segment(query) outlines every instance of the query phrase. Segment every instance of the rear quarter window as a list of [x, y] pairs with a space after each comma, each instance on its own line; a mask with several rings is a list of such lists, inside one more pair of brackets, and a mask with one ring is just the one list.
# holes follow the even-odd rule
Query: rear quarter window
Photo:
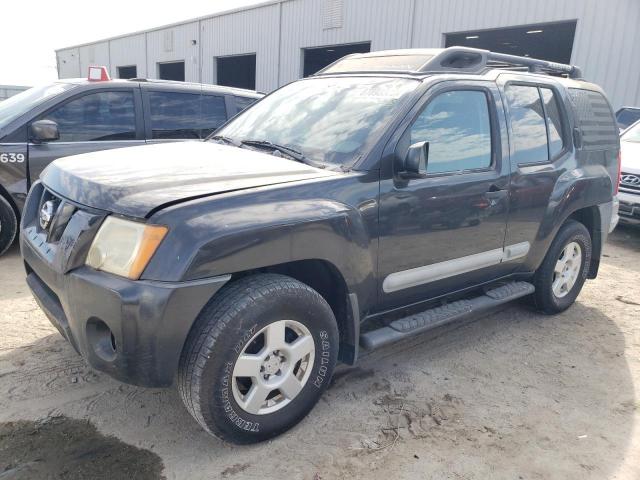
[[614, 148], [618, 148], [618, 138], [619, 134], [615, 118], [607, 100], [600, 92], [582, 89], [569, 88], [569, 97], [575, 113], [577, 125], [582, 135], [582, 149], [587, 150], [606, 150]]

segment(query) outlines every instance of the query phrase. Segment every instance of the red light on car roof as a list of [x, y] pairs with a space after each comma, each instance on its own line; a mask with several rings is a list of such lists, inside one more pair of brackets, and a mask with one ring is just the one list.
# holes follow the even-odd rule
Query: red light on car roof
[[88, 81], [106, 81], [110, 80], [110, 77], [106, 67], [104, 66], [90, 66], [88, 73]]

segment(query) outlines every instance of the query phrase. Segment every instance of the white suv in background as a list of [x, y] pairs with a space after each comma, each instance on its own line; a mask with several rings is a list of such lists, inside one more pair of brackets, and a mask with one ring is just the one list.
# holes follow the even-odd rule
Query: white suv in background
[[623, 132], [621, 138], [621, 158], [622, 164], [618, 198], [620, 203], [619, 210], [620, 222], [630, 224], [640, 225], [640, 121], [637, 122]]

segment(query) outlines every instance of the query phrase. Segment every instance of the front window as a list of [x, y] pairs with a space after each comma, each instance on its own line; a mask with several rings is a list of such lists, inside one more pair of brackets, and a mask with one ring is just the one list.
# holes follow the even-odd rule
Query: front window
[[414, 122], [410, 129], [410, 144], [426, 141], [429, 142], [429, 155], [426, 173], [440, 173], [490, 168], [491, 162], [491, 126], [487, 98], [484, 91], [472, 90], [466, 91], [460, 90], [442, 93], [432, 100]]
[[72, 100], [39, 117], [39, 119], [51, 120], [57, 123], [60, 135], [59, 141], [64, 142], [132, 140], [136, 139], [135, 111], [133, 90], [125, 91], [107, 91], [87, 94]]
[[68, 90], [75, 87], [76, 85], [60, 83], [55, 83], [47, 85], [35, 87], [31, 88], [0, 102], [0, 129], [1, 129], [17, 118], [30, 110], [34, 107], [41, 104], [47, 100]]
[[621, 138], [622, 141], [640, 143], [640, 120], [637, 123], [627, 130]]
[[244, 112], [216, 133], [238, 142], [253, 140], [265, 141], [295, 149], [311, 160], [324, 163], [347, 164], [363, 153], [377, 140], [382, 129], [389, 121], [400, 100], [420, 84], [415, 79], [350, 77], [346, 78], [317, 78], [293, 83], [273, 93]]

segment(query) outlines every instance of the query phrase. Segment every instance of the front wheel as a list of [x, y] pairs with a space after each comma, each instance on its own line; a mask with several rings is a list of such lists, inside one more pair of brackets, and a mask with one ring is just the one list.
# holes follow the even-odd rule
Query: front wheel
[[180, 363], [178, 387], [186, 407], [205, 430], [225, 440], [235, 443], [253, 443], [273, 437], [287, 430], [299, 422], [314, 406], [328, 385], [337, 360], [338, 346], [338, 332], [335, 318], [327, 302], [314, 290], [299, 281], [282, 275], [264, 274], [244, 278], [228, 285], [203, 309], [186, 342]]
[[562, 312], [572, 305], [580, 292], [587, 277], [591, 260], [592, 246], [590, 234], [584, 225], [574, 220], [570, 220], [562, 226], [548, 251], [542, 264], [535, 274], [534, 281], [535, 287], [534, 300], [537, 308], [544, 313], [551, 314]]

